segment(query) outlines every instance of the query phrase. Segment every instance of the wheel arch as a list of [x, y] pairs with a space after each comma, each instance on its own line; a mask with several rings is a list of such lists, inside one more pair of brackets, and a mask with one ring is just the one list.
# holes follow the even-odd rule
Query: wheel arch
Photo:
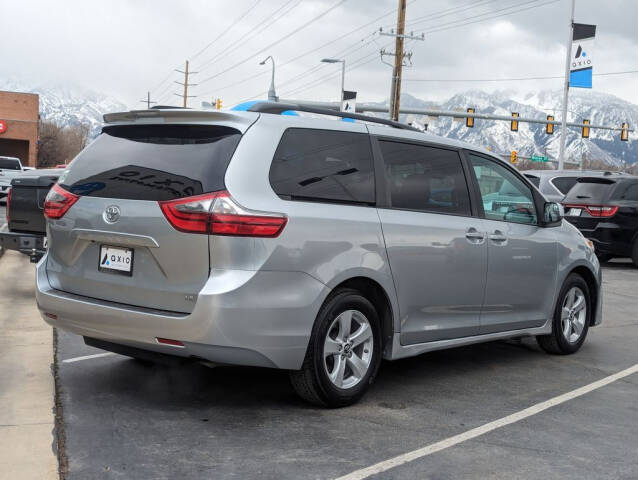
[[372, 278], [364, 276], [355, 276], [342, 281], [333, 287], [327, 298], [331, 297], [333, 293], [341, 289], [350, 288], [359, 291], [373, 304], [379, 315], [382, 333], [382, 346], [385, 357], [386, 350], [391, 348], [394, 329], [394, 311], [393, 306], [387, 291], [383, 287], [382, 285]]
[[599, 298], [599, 286], [594, 273], [587, 267], [583, 265], [581, 265], [571, 269], [566, 278], [573, 273], [577, 274], [583, 278], [587, 284], [590, 292], [590, 299], [592, 303], [592, 314], [590, 317], [590, 327], [595, 324], [597, 310]]

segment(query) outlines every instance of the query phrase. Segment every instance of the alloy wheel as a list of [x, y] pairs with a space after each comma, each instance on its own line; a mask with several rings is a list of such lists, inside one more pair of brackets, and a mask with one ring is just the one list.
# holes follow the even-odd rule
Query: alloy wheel
[[369, 369], [372, 358], [374, 345], [373, 338], [373, 332], [369, 321], [364, 314], [357, 310], [346, 310], [336, 317], [327, 331], [323, 351], [323, 363], [325, 371], [332, 384], [341, 389], [347, 389], [355, 386], [364, 378]]
[[575, 286], [569, 290], [565, 296], [561, 312], [561, 326], [564, 338], [570, 343], [577, 343], [583, 333], [587, 316], [587, 304], [584, 292], [579, 287]]

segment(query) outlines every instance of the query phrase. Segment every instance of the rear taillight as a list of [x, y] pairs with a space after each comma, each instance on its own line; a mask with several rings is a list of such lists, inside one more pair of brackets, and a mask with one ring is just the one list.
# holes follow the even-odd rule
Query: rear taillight
[[45, 198], [44, 209], [44, 216], [50, 219], [61, 219], [71, 207], [80, 197], [67, 191], [57, 184], [55, 184], [50, 190]]
[[6, 203], [6, 213], [5, 213], [7, 225], [8, 224], [10, 223], [10, 208], [12, 192], [12, 187], [9, 187], [7, 194]]
[[159, 202], [160, 208], [171, 225], [177, 230], [188, 233], [205, 233], [217, 235], [263, 237], [277, 237], [286, 225], [287, 219], [284, 215], [246, 210], [235, 202], [227, 191], [220, 191], [201, 195], [173, 200]]
[[580, 208], [585, 210], [593, 217], [602, 217], [606, 218], [613, 217], [617, 213], [619, 206], [609, 206], [583, 205], [567, 204], [563, 206], [566, 208]]

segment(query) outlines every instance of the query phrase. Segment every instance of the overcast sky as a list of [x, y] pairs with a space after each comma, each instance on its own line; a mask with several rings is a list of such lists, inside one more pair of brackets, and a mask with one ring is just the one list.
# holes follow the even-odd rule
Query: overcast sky
[[[320, 64], [321, 58], [346, 55], [346, 89], [357, 90], [359, 101], [374, 101], [388, 98], [391, 69], [379, 60], [379, 48], [392, 43], [390, 38], [375, 33], [381, 25], [388, 31], [396, 22], [396, 0], [111, 0], [107, 2], [84, 0], [47, 1], [43, 0], [0, 0], [0, 74], [34, 84], [63, 84], [78, 85], [111, 95], [133, 106], [151, 90], [153, 99], [176, 104], [181, 87], [171, 82], [183, 79], [173, 68], [183, 68], [184, 59], [191, 59], [194, 84], [191, 105], [220, 96], [226, 106], [256, 96], [264, 97], [270, 81], [270, 65], [258, 65], [269, 54], [275, 58], [277, 92], [281, 97], [336, 101], [340, 87], [340, 65]], [[413, 66], [404, 70], [403, 91], [425, 99], [440, 99], [468, 89], [533, 91], [542, 88], [562, 88], [562, 79], [509, 82], [457, 82], [452, 80], [550, 76], [563, 75], [569, 0], [495, 0], [411, 0], [407, 8], [408, 30], [425, 34], [425, 41], [409, 41], [407, 50], [413, 52]], [[638, 70], [638, 0], [577, 0], [576, 22], [598, 24], [595, 48], [595, 73]], [[638, 104], [637, 74], [594, 77], [594, 90], [608, 92]], [[270, 47], [335, 4], [340, 4], [317, 21]], [[409, 79], [438, 80], [419, 82]]]

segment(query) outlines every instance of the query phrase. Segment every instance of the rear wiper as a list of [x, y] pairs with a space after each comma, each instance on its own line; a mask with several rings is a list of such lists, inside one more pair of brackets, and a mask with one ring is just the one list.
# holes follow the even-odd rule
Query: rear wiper
[[592, 198], [590, 197], [592, 196], [577, 195], [577, 198], [582, 199]]

